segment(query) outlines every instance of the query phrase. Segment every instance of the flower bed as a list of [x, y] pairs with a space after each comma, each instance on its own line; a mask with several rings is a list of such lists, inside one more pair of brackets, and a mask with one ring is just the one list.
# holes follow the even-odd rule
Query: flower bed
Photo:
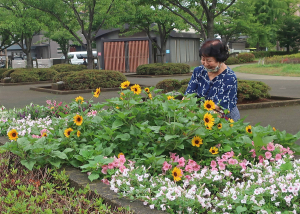
[[[194, 95], [187, 95], [187, 99], [181, 100], [175, 100], [173, 96], [169, 96], [160, 93], [162, 89], [148, 88], [142, 88], [138, 85], [130, 86], [130, 81], [126, 81], [121, 84], [120, 97], [109, 99], [103, 103], [92, 103], [100, 94], [100, 88], [97, 89], [89, 100], [79, 96], [71, 103], [58, 103], [49, 100], [46, 107], [39, 107], [35, 116], [22, 114], [24, 121], [12, 120], [19, 111], [11, 111], [1, 118], [7, 122], [1, 123], [1, 127], [11, 140], [2, 147], [20, 156], [22, 164], [30, 169], [48, 164], [58, 168], [63, 164], [69, 164], [80, 169], [87, 174], [91, 181], [99, 179], [106, 183], [111, 185], [111, 189], [132, 198], [141, 198], [153, 208], [165, 209], [172, 213], [179, 210], [192, 213], [215, 212], [224, 213], [233, 211], [239, 213], [246, 209], [252, 213], [258, 210], [270, 210], [274, 212], [286, 208], [286, 197], [294, 196], [290, 200], [289, 211], [298, 212], [299, 203], [298, 190], [294, 190], [289, 194], [277, 194], [275, 202], [271, 198], [266, 180], [270, 181], [272, 174], [277, 186], [272, 188], [277, 191], [289, 174], [295, 174], [289, 181], [295, 188], [299, 182], [299, 162], [290, 160], [291, 155], [300, 153], [299, 146], [293, 143], [300, 138], [300, 133], [293, 135], [277, 130], [272, 126], [263, 127], [259, 125], [252, 126], [242, 120], [235, 122], [216, 113], [214, 102], [195, 98]], [[259, 190], [261, 195], [251, 199], [259, 185], [265, 190]], [[280, 207], [274, 203], [280, 202]], [[246, 200], [245, 205], [241, 200]]]

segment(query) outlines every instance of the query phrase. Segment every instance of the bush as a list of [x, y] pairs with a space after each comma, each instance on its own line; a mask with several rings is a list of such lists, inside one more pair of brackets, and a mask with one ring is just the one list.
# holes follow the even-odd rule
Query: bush
[[184, 85], [188, 84], [191, 78], [187, 78], [180, 81], [181, 86], [182, 85]]
[[58, 83], [56, 82], [62, 81], [62, 79], [72, 73], [73, 72], [62, 72], [57, 74], [52, 78], [52, 82], [54, 83]]
[[296, 63], [300, 63], [300, 53], [296, 54], [288, 55], [279, 56], [276, 56], [265, 58], [265, 62], [266, 64], [283, 63], [291, 64]]
[[180, 81], [175, 79], [166, 79], [162, 81], [161, 80], [158, 84], [157, 82], [156, 88], [159, 89], [163, 89], [162, 93], [166, 93], [171, 91], [178, 90], [181, 86]]
[[178, 91], [179, 92], [183, 94], [185, 93], [188, 86], [188, 84], [184, 84], [186, 85], [182, 85]]
[[239, 63], [239, 59], [235, 57], [229, 57], [225, 62], [226, 65], [238, 64]]
[[147, 64], [141, 65], [137, 67], [136, 73], [140, 75], [163, 75], [182, 74], [189, 73], [190, 71], [190, 66], [186, 64], [180, 63], [163, 63], [165, 64], [157, 63], [153, 63], [151, 64]]
[[104, 88], [108, 88], [119, 87], [121, 83], [127, 80], [124, 74], [121, 73], [117, 71], [105, 70], [82, 70], [84, 71], [72, 72], [63, 78], [62, 80], [65, 84], [65, 89], [70, 90], [91, 89], [95, 89], [99, 87]]
[[269, 91], [271, 88], [266, 84], [260, 81], [241, 80], [238, 80], [238, 91], [237, 89], [238, 102], [242, 102], [244, 100], [256, 100], [262, 98], [266, 98], [270, 97]]
[[237, 57], [237, 58], [241, 64], [242, 63], [250, 62], [254, 61], [255, 57], [252, 53], [240, 53]]
[[[287, 52], [285, 51], [260, 51], [256, 52], [250, 52], [254, 54], [255, 58], [259, 58], [270, 57], [277, 55], [287, 55]], [[291, 54], [295, 53], [296, 52], [292, 52]]]
[[11, 82], [17, 83], [20, 82], [35, 82], [39, 81], [39, 77], [38, 72], [37, 72], [32, 69], [19, 69], [10, 74], [11, 80]]
[[81, 71], [87, 68], [86, 67], [85, 65], [80, 65], [64, 64], [57, 64], [50, 67], [50, 68], [55, 70], [60, 73], [63, 72], [77, 71]]
[[3, 72], [2, 74], [2, 78], [9, 77], [10, 77], [11, 73], [15, 72], [13, 71], [24, 69], [22, 68], [18, 68], [14, 69], [9, 69]]
[[54, 76], [58, 74], [58, 72], [56, 70], [48, 68], [37, 68], [32, 71], [34, 71], [38, 73], [39, 77], [39, 81], [47, 81], [52, 80]]
[[2, 79], [2, 77], [3, 73], [9, 70], [9, 69], [4, 68], [0, 68], [0, 79]]

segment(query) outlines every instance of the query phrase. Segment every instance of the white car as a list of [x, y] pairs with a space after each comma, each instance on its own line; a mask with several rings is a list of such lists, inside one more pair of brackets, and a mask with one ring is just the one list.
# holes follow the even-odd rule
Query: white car
[[[79, 52], [68, 52], [68, 57], [70, 60], [72, 65], [73, 64], [83, 64], [83, 58], [85, 58], [87, 63], [88, 59], [87, 61], [87, 51], [81, 51]], [[93, 56], [96, 57], [97, 57], [97, 51], [93, 51]], [[97, 60], [95, 59], [94, 58], [94, 63], [97, 64]], [[59, 58], [63, 59], [65, 58], [64, 56], [64, 55]]]

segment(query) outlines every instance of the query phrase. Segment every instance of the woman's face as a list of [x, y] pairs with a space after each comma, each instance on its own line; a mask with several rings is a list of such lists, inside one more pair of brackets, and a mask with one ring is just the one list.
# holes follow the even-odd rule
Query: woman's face
[[203, 66], [209, 69], [215, 69], [218, 65], [219, 67], [219, 61], [218, 63], [215, 57], [208, 57], [202, 56], [201, 58], [201, 62]]

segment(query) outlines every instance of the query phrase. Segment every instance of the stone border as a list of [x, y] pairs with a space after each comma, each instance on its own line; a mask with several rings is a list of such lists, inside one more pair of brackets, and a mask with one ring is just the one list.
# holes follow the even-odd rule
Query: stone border
[[193, 72], [189, 72], [191, 73], [180, 74], [176, 74], [164, 75], [147, 75], [131, 74], [127, 74], [125, 75], [129, 77], [144, 78], [149, 78], [164, 77], [169, 77], [184, 76], [191, 76]]
[[35, 82], [27, 82], [13, 83], [0, 83], [0, 86], [12, 86], [23, 85], [38, 84], [52, 83], [52, 81], [39, 81]]

